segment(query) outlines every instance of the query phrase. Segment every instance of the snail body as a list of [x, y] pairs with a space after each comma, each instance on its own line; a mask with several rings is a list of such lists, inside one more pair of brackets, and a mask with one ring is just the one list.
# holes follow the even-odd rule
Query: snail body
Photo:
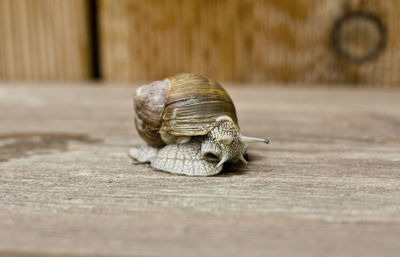
[[268, 142], [264, 139], [241, 136], [235, 107], [230, 97], [220, 84], [215, 81], [196, 74], [183, 73], [138, 88], [134, 96], [135, 122], [136, 128], [140, 136], [145, 140], [148, 145], [130, 150], [131, 157], [141, 162], [150, 162], [154, 168], [163, 170], [168, 172], [193, 176], [204, 176], [215, 175], [221, 171], [224, 163], [230, 161], [235, 162], [239, 160], [246, 162], [243, 156], [246, 152], [248, 142], [255, 141]]

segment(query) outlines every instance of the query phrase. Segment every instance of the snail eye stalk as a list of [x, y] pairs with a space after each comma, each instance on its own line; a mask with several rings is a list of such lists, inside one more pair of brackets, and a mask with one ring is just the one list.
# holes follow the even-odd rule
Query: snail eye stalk
[[262, 142], [266, 144], [269, 144], [269, 140], [267, 139], [253, 137], [249, 137], [241, 135], [240, 138], [241, 141], [244, 142], [250, 143], [251, 142]]

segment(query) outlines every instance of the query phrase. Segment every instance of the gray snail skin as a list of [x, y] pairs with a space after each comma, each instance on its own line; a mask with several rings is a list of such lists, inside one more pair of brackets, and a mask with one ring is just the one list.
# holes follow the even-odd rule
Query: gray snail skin
[[136, 128], [140, 136], [146, 141], [147, 145], [130, 149], [129, 153], [132, 158], [140, 162], [150, 163], [153, 168], [176, 174], [181, 174], [191, 176], [209, 176], [217, 174], [222, 170], [224, 163], [241, 161], [247, 163], [243, 156], [246, 152], [248, 143], [253, 142], [261, 142], [268, 143], [269, 141], [261, 138], [247, 137], [240, 134], [235, 107], [230, 97], [220, 84], [215, 81], [196, 74], [183, 73], [139, 87], [136, 91], [134, 96], [135, 122]]

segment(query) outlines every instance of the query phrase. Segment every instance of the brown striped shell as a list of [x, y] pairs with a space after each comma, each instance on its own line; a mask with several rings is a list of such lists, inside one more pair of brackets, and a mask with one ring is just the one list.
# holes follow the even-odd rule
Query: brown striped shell
[[171, 143], [176, 142], [177, 138], [197, 136], [205, 135], [213, 128], [217, 125], [217, 118], [224, 115], [229, 116], [237, 125], [237, 118], [234, 105], [230, 97], [224, 89], [215, 81], [196, 74], [181, 73], [161, 81], [157, 81], [150, 84], [139, 87], [136, 91], [134, 98], [134, 106], [136, 114], [135, 121], [136, 127], [140, 135], [149, 145], [159, 147]]

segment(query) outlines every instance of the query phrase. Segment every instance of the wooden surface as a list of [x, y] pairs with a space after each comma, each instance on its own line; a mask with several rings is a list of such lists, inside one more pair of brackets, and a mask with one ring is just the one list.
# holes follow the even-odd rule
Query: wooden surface
[[219, 176], [203, 178], [171, 175], [134, 162], [127, 155], [128, 147], [143, 144], [134, 129], [132, 103], [133, 86], [116, 87], [63, 85], [12, 85], [2, 84], [0, 91], [0, 255], [19, 256], [268, 256], [398, 256], [400, 249], [400, 92], [389, 90], [330, 88], [227, 87], [238, 109], [238, 116], [243, 133], [256, 136], [269, 136], [271, 145], [252, 145], [249, 149], [249, 163], [247, 167], [230, 167]]
[[[360, 0], [344, 1], [316, 0], [277, 1], [273, 0], [195, 0], [187, 1], [175, 0], [167, 1], [157, 0], [151, 1], [129, 0], [99, 0], [99, 9], [102, 62], [101, 66], [104, 79], [112, 81], [122, 81], [155, 80], [180, 72], [193, 72], [200, 73], [219, 80], [243, 82], [277, 82], [358, 83], [373, 84], [380, 88], [384, 85], [398, 86], [400, 79], [399, 73], [400, 57], [399, 17], [400, 5], [397, 0]], [[371, 13], [377, 16], [387, 30], [387, 45], [376, 58], [361, 64], [339, 57], [334, 50], [331, 40], [332, 30], [336, 21], [351, 11]], [[354, 54], [373, 43], [377, 34], [367, 30], [369, 23], [364, 21], [354, 25], [341, 43], [351, 45], [350, 53]]]
[[[370, 84], [379, 87], [400, 87], [400, 35], [399, 31], [400, 17], [400, 2], [396, 0], [295, 0], [187, 0], [150, 0], [146, 1], [138, 0], [0, 0], [0, 80], [85, 80], [91, 77], [100, 77], [110, 81], [139, 81], [160, 79], [175, 73], [186, 72], [199, 73], [221, 81], [247, 82], [302, 83], [347, 83]], [[373, 14], [382, 22], [387, 34], [385, 46], [376, 58], [361, 64], [339, 57], [332, 46], [331, 38], [334, 25], [341, 17], [353, 11]], [[375, 25], [364, 21], [346, 25], [342, 42], [353, 55], [368, 51], [378, 38]]]
[[0, 0], [0, 79], [17, 80], [83, 80], [89, 78], [91, 72], [88, 17], [87, 2], [82, 0]]

